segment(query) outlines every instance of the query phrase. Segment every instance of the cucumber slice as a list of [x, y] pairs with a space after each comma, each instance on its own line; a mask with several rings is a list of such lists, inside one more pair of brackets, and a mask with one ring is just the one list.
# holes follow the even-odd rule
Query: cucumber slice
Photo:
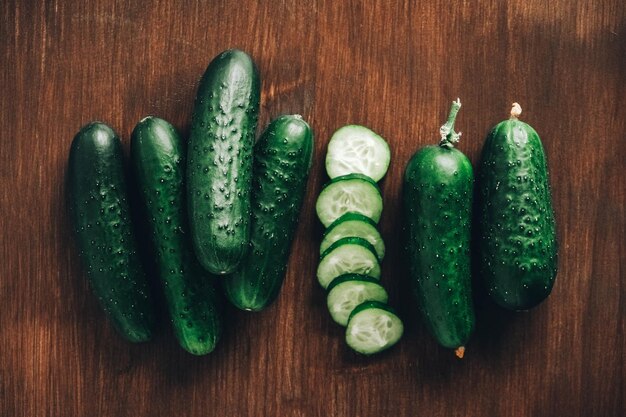
[[382, 237], [376, 227], [376, 223], [369, 218], [361, 214], [349, 212], [345, 214], [332, 223], [325, 232], [320, 247], [320, 254], [324, 252], [331, 245], [338, 240], [345, 237], [360, 237], [365, 239], [374, 247], [379, 260], [382, 261], [385, 253], [385, 246]]
[[366, 355], [370, 355], [384, 350], [396, 344], [402, 336], [404, 328], [402, 322], [393, 309], [387, 305], [383, 303], [375, 301], [368, 301], [356, 307], [350, 315], [346, 332], [346, 343], [354, 350], [359, 353]]
[[371, 178], [361, 174], [350, 174], [334, 178], [325, 185], [318, 198], [316, 204], [316, 212], [322, 224], [326, 227], [343, 215], [349, 212], [357, 212], [371, 218], [376, 224], [379, 220], [382, 212], [383, 205], [382, 198], [379, 188]]
[[387, 142], [380, 136], [366, 127], [357, 125], [348, 125], [337, 130], [333, 135], [329, 143], [326, 158], [326, 170], [330, 179], [352, 173], [360, 173], [371, 177], [374, 181], [378, 181], [386, 174], [390, 161], [390, 150]]
[[349, 316], [355, 307], [366, 301], [377, 301], [385, 303], [388, 301], [388, 295], [377, 279], [368, 276], [357, 274], [348, 274], [335, 278], [328, 287], [327, 303], [328, 309], [334, 321], [343, 326], [347, 325]]
[[362, 238], [354, 237], [348, 237], [339, 240], [333, 244], [322, 254], [317, 271], [317, 277], [321, 286], [326, 289], [333, 279], [341, 275], [348, 273], [355, 273], [368, 275], [376, 279], [380, 279], [381, 271], [377, 256], [373, 247], [369, 242]]

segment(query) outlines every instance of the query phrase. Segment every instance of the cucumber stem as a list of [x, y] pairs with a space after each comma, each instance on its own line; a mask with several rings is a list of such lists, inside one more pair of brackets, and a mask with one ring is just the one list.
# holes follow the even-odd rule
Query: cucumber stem
[[461, 106], [460, 98], [457, 98], [457, 100], [452, 102], [450, 112], [446, 123], [440, 127], [440, 132], [441, 138], [439, 146], [449, 148], [453, 148], [455, 143], [459, 141], [461, 134], [454, 131], [454, 125], [457, 114]]
[[521, 115], [522, 111], [522, 109], [520, 105], [516, 102], [515, 101], [512, 105], [512, 108], [510, 112], [510, 118], [512, 119], [516, 119]]
[[462, 359], [464, 355], [465, 349], [465, 347], [463, 346], [459, 346], [455, 351], [456, 356], [460, 359]]

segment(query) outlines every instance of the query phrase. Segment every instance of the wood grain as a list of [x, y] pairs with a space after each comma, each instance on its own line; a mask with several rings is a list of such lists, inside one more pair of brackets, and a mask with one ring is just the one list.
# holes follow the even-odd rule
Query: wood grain
[[[120, 1], [79, 2], [7, 0], [0, 5], [0, 205], [1, 264], [0, 269], [0, 413], [1, 417], [68, 416], [558, 416], [625, 416], [626, 182], [623, 177], [626, 166], [626, 12], [622, 0], [572, 1], [341, 1]], [[317, 153], [283, 292], [275, 305], [258, 315], [228, 310], [228, 329], [218, 349], [209, 357], [195, 358], [179, 349], [166, 323], [152, 343], [131, 347], [113, 332], [89, 291], [72, 242], [64, 197], [64, 175], [69, 145], [77, 129], [94, 118], [111, 124], [127, 142], [138, 119], [150, 113], [172, 121], [187, 136], [197, 81], [212, 57], [230, 46], [246, 49], [257, 62], [264, 82], [260, 126], [281, 113], [299, 113], [315, 127]], [[406, 161], [418, 147], [434, 142], [451, 100], [458, 97], [464, 102], [456, 124], [464, 133], [459, 147], [476, 163], [486, 131], [506, 116], [512, 100], [522, 103], [525, 118], [542, 136], [549, 161], [560, 244], [559, 276], [550, 299], [529, 313], [509, 314], [495, 307], [477, 290], [478, 329], [462, 361], [437, 346], [417, 317], [406, 287], [406, 268], [397, 237], [403, 228], [399, 213], [400, 184]], [[323, 169], [324, 149], [333, 130], [347, 123], [365, 124], [386, 137], [392, 147], [392, 166], [382, 185], [385, 207], [380, 227], [389, 247], [382, 279], [406, 322], [406, 335], [395, 349], [371, 359], [351, 354], [326, 311], [324, 295], [315, 282], [316, 255], [323, 231], [314, 214], [314, 200], [326, 178]]]

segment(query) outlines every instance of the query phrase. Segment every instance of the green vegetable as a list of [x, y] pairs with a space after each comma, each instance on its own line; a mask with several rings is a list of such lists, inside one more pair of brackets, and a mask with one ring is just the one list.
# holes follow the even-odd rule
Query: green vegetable
[[389, 147], [386, 141], [373, 131], [363, 126], [355, 125], [348, 125], [342, 127], [335, 132], [329, 141], [325, 164], [328, 175], [331, 179], [345, 175], [357, 173], [363, 174], [371, 178], [375, 181], [379, 181], [387, 172], [391, 155]]
[[374, 247], [365, 239], [358, 237], [345, 237], [332, 244], [321, 256], [316, 275], [321, 286], [326, 289], [333, 279], [343, 274], [352, 273], [368, 275], [379, 280], [382, 272], [380, 266]]
[[385, 247], [384, 242], [379, 232], [376, 227], [376, 223], [369, 218], [361, 214], [357, 213], [348, 212], [336, 220], [326, 229], [320, 247], [320, 255], [331, 245], [338, 240], [345, 237], [360, 237], [366, 239], [375, 249], [379, 260], [382, 261], [385, 253]]
[[248, 55], [238, 50], [229, 50], [220, 54], [210, 63], [201, 80], [196, 98], [189, 142], [187, 174], [188, 184], [188, 206], [192, 239], [197, 257], [204, 268], [215, 274], [230, 274], [239, 264], [247, 252], [250, 235], [250, 194], [252, 171], [252, 156], [260, 96], [260, 80], [256, 67]]
[[385, 289], [381, 285], [378, 279], [366, 275], [354, 274], [344, 274], [334, 279], [329, 285], [327, 289], [327, 307], [334, 321], [343, 326], [347, 326], [349, 317], [354, 308], [366, 301], [377, 301], [385, 303], [388, 301], [388, 295]]
[[383, 202], [381, 194], [376, 182], [369, 177], [362, 174], [347, 174], [347, 175], [336, 177], [326, 184], [324, 186], [316, 202], [316, 210], [318, 217], [324, 226], [328, 227], [336, 220], [340, 217], [349, 212], [356, 212], [368, 217], [377, 223], [381, 216], [383, 208]]
[[350, 315], [345, 334], [346, 343], [354, 350], [359, 353], [366, 355], [374, 354], [389, 348], [397, 343], [403, 334], [404, 327], [402, 322], [393, 309], [386, 304], [376, 301], [366, 301], [355, 308]]
[[408, 256], [413, 289], [423, 317], [431, 332], [440, 344], [449, 348], [457, 349], [457, 355], [462, 356], [464, 347], [473, 331], [475, 319], [471, 296], [470, 250], [472, 194], [474, 178], [471, 163], [465, 155], [453, 147], [460, 135], [453, 131], [454, 121], [461, 104], [458, 100], [452, 104], [449, 120], [441, 129], [442, 140], [438, 146], [427, 146], [416, 152], [409, 162], [405, 171], [403, 192], [404, 196], [405, 219], [408, 226]]
[[131, 153], [133, 169], [152, 236], [155, 257], [172, 324], [179, 343], [185, 350], [196, 355], [207, 354], [215, 348], [222, 331], [222, 322], [219, 300], [214, 284], [214, 278], [205, 273], [196, 259], [188, 237], [187, 217], [185, 208], [184, 187], [185, 152], [183, 142], [174, 127], [164, 120], [148, 116], [138, 123], [132, 134], [131, 143]]
[[277, 296], [282, 285], [289, 256], [292, 241], [297, 225], [300, 209], [305, 192], [313, 151], [313, 134], [308, 124], [298, 115], [280, 116], [270, 124], [255, 146], [253, 187], [252, 194], [252, 216], [251, 247], [248, 255], [233, 274], [222, 281], [226, 296], [237, 307], [244, 310], [258, 311], [268, 306]]
[[69, 206], [82, 261], [90, 281], [91, 287], [114, 326], [124, 338], [132, 342], [143, 342], [151, 338], [155, 324], [152, 302], [146, 277], [141, 265], [131, 224], [126, 185], [123, 172], [122, 149], [119, 138], [109, 126], [99, 122], [93, 122], [83, 127], [74, 138], [70, 150], [67, 176], [69, 196]]
[[513, 310], [525, 310], [537, 305], [551, 293], [557, 271], [557, 249], [556, 228], [550, 192], [546, 158], [541, 141], [536, 131], [529, 125], [516, 119], [522, 111], [518, 104], [514, 103], [510, 119], [500, 123], [491, 130], [483, 147], [478, 178], [478, 211], [480, 231], [480, 251], [479, 268], [489, 294], [498, 305]]

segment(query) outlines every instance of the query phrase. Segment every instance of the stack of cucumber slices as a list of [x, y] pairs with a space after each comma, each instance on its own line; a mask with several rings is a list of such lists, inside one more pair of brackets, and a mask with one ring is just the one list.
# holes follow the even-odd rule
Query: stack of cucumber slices
[[316, 211], [321, 222], [326, 228], [320, 247], [320, 261], [317, 271], [318, 282], [327, 292], [327, 307], [334, 321], [346, 327], [346, 342], [353, 349], [361, 354], [370, 355], [384, 350], [394, 345], [403, 335], [403, 323], [391, 307], [387, 305], [388, 293], [380, 283], [381, 271], [380, 263], [385, 256], [385, 246], [377, 225], [382, 213], [383, 205], [381, 193], [377, 183], [386, 173], [390, 162], [390, 151], [387, 142], [374, 132], [363, 126], [349, 125], [341, 128], [334, 133], [328, 145], [326, 160], [326, 169], [330, 180], [323, 188], [317, 200]]

